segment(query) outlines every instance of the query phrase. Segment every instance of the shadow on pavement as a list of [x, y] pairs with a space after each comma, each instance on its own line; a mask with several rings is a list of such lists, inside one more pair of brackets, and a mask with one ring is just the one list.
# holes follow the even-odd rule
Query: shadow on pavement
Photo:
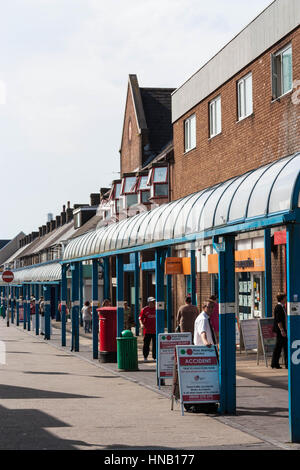
[[57, 392], [53, 392], [45, 390], [41, 390], [32, 388], [22, 387], [8, 385], [4, 385], [0, 384], [0, 399], [62, 399], [85, 398], [103, 398], [98, 396], [89, 396], [73, 394]]
[[59, 449], [70, 450], [75, 450], [77, 446], [83, 446], [90, 447], [90, 444], [82, 441], [60, 439], [44, 428], [70, 427], [71, 426], [43, 412], [33, 409], [29, 409], [13, 410], [0, 406], [0, 419], [1, 425], [5, 431], [1, 433], [0, 450], [37, 450], [50, 449], [55, 450]]

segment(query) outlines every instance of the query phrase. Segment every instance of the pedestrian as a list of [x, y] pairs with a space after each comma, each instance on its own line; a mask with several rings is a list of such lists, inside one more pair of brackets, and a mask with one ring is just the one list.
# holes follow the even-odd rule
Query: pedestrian
[[176, 320], [177, 327], [176, 331], [185, 332], [191, 332], [193, 338], [194, 328], [194, 324], [196, 319], [199, 314], [199, 310], [196, 306], [192, 305], [192, 300], [190, 296], [186, 296], [185, 300], [185, 304], [179, 307]]
[[35, 308], [35, 298], [33, 297], [31, 297], [30, 306], [30, 318], [32, 322], [32, 329], [36, 328], [35, 327], [35, 317], [36, 313]]
[[282, 369], [279, 363], [280, 355], [283, 348], [284, 355], [285, 367], [288, 368], [288, 362], [287, 339], [287, 332], [286, 311], [285, 307], [286, 299], [286, 293], [276, 295], [278, 302], [274, 310], [274, 317], [273, 330], [276, 334], [276, 342], [275, 347], [273, 352], [271, 365], [272, 369]]
[[41, 296], [39, 302], [39, 312], [41, 321], [40, 322], [41, 328], [40, 332], [42, 336], [43, 335], [45, 334], [45, 309], [44, 298], [45, 297]]
[[213, 311], [210, 317], [210, 322], [215, 334], [216, 342], [217, 343], [219, 343], [219, 306], [217, 298], [215, 295], [211, 295], [209, 299], [209, 301], [215, 302], [214, 303]]
[[214, 332], [211, 326], [210, 321], [210, 317], [213, 311], [214, 306], [214, 302], [209, 300], [202, 305], [202, 312], [198, 316], [195, 322], [194, 331], [194, 343], [195, 345], [212, 347], [212, 345], [216, 344]]
[[82, 309], [82, 316], [84, 325], [84, 329], [85, 333], [89, 333], [91, 332], [92, 316], [92, 308], [89, 301], [86, 301]]
[[135, 326], [135, 324], [133, 314], [131, 309], [129, 306], [127, 301], [124, 301], [124, 326], [125, 330], [130, 330], [131, 332], [131, 328]]
[[102, 303], [102, 307], [108, 307], [112, 305], [110, 299], [104, 299]]
[[148, 362], [148, 357], [150, 350], [150, 344], [152, 341], [152, 356], [155, 361], [156, 359], [156, 318], [155, 301], [155, 297], [149, 297], [147, 300], [148, 305], [142, 309], [139, 317], [141, 329], [144, 336], [143, 353], [144, 358], [144, 362]]

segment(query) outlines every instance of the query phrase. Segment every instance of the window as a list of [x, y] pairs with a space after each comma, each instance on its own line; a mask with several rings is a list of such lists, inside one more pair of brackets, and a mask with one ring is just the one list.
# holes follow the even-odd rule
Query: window
[[253, 110], [253, 106], [252, 85], [252, 75], [251, 73], [239, 80], [237, 85], [238, 91], [238, 119], [240, 120], [252, 114]]
[[291, 91], [293, 87], [292, 83], [293, 79], [292, 72], [292, 46], [288, 45], [272, 56], [272, 89], [273, 100]]
[[193, 115], [192, 116], [185, 120], [184, 124], [185, 140], [185, 152], [189, 151], [192, 149], [196, 147], [196, 117], [197, 116]]
[[123, 190], [122, 193], [125, 194], [134, 193], [136, 189], [136, 178], [135, 176], [133, 177], [128, 177], [124, 178]]
[[160, 168], [158, 167], [154, 169], [153, 183], [165, 183], [167, 180], [167, 167], [162, 167]]
[[210, 137], [213, 137], [221, 133], [222, 128], [221, 127], [221, 98], [220, 96], [210, 102], [209, 107], [210, 107], [209, 112], [210, 110]]

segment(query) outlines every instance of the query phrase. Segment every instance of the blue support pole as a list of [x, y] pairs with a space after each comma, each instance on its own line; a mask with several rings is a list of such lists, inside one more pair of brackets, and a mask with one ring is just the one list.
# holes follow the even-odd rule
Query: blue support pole
[[83, 266], [81, 261], [79, 264], [79, 308], [80, 322], [80, 326], [83, 326], [82, 310], [83, 306]]
[[16, 325], [19, 326], [19, 314], [20, 298], [20, 291], [19, 287], [16, 287]]
[[93, 259], [92, 264], [92, 325], [93, 347], [93, 359], [98, 359], [98, 354], [99, 346], [98, 348], [99, 325], [97, 308], [98, 304], [98, 270], [99, 262], [97, 259]]
[[25, 284], [23, 287], [23, 295], [24, 293], [23, 302], [23, 328], [26, 329], [27, 319], [27, 287]]
[[[173, 330], [173, 320], [172, 315], [173, 311], [172, 298], [172, 275], [167, 275], [167, 328], [168, 332], [172, 332]], [[167, 255], [169, 257], [171, 257], [171, 248], [168, 248]]]
[[160, 333], [164, 333], [165, 327], [165, 310], [164, 287], [164, 265], [166, 253], [165, 249], [159, 248], [155, 250], [155, 280], [156, 284], [155, 288], [156, 296], [156, 361], [158, 361], [158, 336]]
[[104, 284], [104, 289], [103, 293], [104, 295], [104, 299], [106, 299], [110, 298], [110, 273], [109, 258], [107, 257], [103, 259], [103, 266]]
[[13, 287], [11, 287], [11, 322], [14, 323], [14, 313], [15, 297], [15, 288]]
[[134, 276], [135, 296], [135, 303], [134, 314], [136, 329], [136, 336], [139, 336], [139, 322], [140, 306], [139, 302], [140, 284], [140, 278], [139, 257], [139, 253], [137, 252], [135, 253], [134, 254], [134, 267], [135, 265]]
[[45, 285], [44, 287], [44, 291], [45, 319], [45, 334], [44, 338], [49, 341], [51, 337], [51, 286], [49, 285]]
[[233, 235], [224, 237], [223, 247], [220, 249], [218, 258], [219, 262], [219, 285], [220, 339], [219, 380], [220, 384], [220, 414], [234, 414], [236, 411], [236, 360], [235, 325], [235, 261], [234, 257], [235, 249], [235, 239]]
[[61, 344], [64, 348], [66, 345], [66, 316], [67, 294], [67, 272], [68, 266], [64, 264], [62, 266], [61, 288]]
[[39, 311], [39, 301], [40, 291], [38, 283], [37, 285], [36, 283], [34, 287], [35, 291], [34, 293], [35, 297], [35, 316], [36, 314], [35, 321], [35, 325], [36, 335], [39, 335], [40, 324]]
[[300, 282], [299, 267], [300, 247], [299, 243], [300, 237], [300, 224], [287, 225], [287, 277], [288, 327], [288, 370], [289, 392], [289, 414], [290, 436], [292, 443], [300, 443], [300, 404], [299, 400], [300, 380]]
[[72, 339], [71, 350], [79, 351], [79, 263], [71, 263], [72, 283]]
[[264, 242], [265, 270], [264, 274], [265, 282], [265, 317], [268, 318], [272, 317], [272, 278], [271, 255], [271, 233], [270, 229], [265, 229], [264, 234]]
[[116, 260], [117, 287], [117, 337], [121, 337], [121, 333], [124, 329], [124, 268], [123, 255], [117, 255]]
[[57, 285], [54, 286], [55, 292], [55, 318], [56, 322], [59, 322], [61, 320], [60, 315], [59, 308], [58, 310], [59, 298], [59, 286]]
[[27, 330], [30, 331], [31, 329], [31, 317], [30, 306], [31, 288], [30, 284], [28, 284], [27, 289]]

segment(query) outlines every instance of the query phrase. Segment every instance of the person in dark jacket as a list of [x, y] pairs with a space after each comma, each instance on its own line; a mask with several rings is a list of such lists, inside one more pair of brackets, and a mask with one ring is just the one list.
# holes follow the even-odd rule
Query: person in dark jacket
[[279, 363], [280, 355], [283, 348], [284, 355], [285, 367], [288, 368], [287, 338], [286, 310], [285, 309], [286, 298], [286, 294], [279, 294], [277, 297], [278, 303], [274, 310], [274, 318], [273, 331], [277, 334], [276, 342], [272, 358], [271, 367], [277, 369], [282, 369]]

